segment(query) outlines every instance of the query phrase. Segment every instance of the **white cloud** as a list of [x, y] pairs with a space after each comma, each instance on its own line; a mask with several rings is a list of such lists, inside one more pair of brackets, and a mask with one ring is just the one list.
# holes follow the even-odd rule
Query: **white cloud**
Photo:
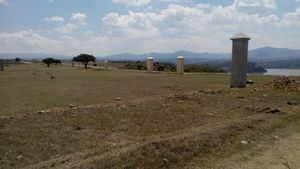
[[117, 13], [110, 13], [108, 14], [102, 19], [107, 29], [107, 33], [111, 35], [125, 37], [133, 39], [138, 38], [154, 38], [154, 37], [159, 35], [159, 30], [155, 27], [153, 26], [152, 21], [147, 17], [149, 16], [145, 16], [145, 13], [137, 13], [130, 11], [129, 11], [128, 15], [121, 15]]
[[143, 6], [149, 4], [151, 0], [113, 0], [114, 3], [125, 5], [129, 7], [130, 6]]
[[0, 5], [8, 5], [9, 4], [8, 0], [0, 0]]
[[48, 17], [44, 18], [44, 21], [55, 22], [64, 22], [64, 18], [59, 16], [54, 16], [52, 17]]
[[291, 12], [284, 14], [283, 18], [281, 22], [281, 24], [288, 26], [300, 26], [300, 7], [299, 7], [293, 12]]
[[82, 25], [86, 25], [87, 24], [86, 19], [87, 18], [86, 14], [80, 13], [73, 13], [70, 19], [73, 21], [75, 21], [77, 24]]
[[82, 34], [84, 34], [84, 36], [89, 36], [95, 33], [92, 31], [86, 31]]
[[260, 7], [266, 8], [275, 9], [277, 8], [277, 4], [276, 4], [275, 0], [235, 0], [234, 4], [235, 4], [236, 7], [241, 8], [262, 8]]
[[242, 13], [255, 14], [269, 14], [273, 12], [277, 9], [277, 5], [275, 0], [234, 0], [234, 2], [232, 5], [236, 10], [242, 12]]
[[56, 28], [54, 30], [60, 33], [70, 33], [74, 31], [74, 30], [78, 28], [78, 26], [74, 24], [70, 23], [68, 23], [64, 25]]
[[58, 51], [62, 51], [62, 46], [60, 46], [58, 42], [42, 36], [36, 32], [32, 30], [27, 30], [29, 31], [12, 32], [14, 33], [2, 32], [0, 34], [0, 48], [1, 52], [13, 52], [11, 51], [18, 52], [47, 52], [52, 53], [53, 48], [54, 49]]
[[[89, 29], [82, 29], [81, 35], [81, 39], [70, 36], [63, 36], [57, 39], [51, 39], [43, 36], [43, 32], [39, 32], [30, 30], [11, 33], [0, 33], [0, 52], [9, 52], [13, 51], [24, 52], [28, 51], [37, 52], [41, 51], [62, 54], [76, 54], [82, 52], [91, 53], [98, 56], [109, 54], [128, 52], [131, 53], [143, 53], [144, 51], [173, 52], [177, 50], [187, 50], [199, 52], [229, 52], [231, 49], [231, 44], [230, 37], [239, 32], [245, 32], [251, 36], [250, 48], [266, 46], [299, 48], [300, 40], [299, 32], [300, 28], [300, 6], [294, 11], [281, 14], [277, 12], [272, 0], [270, 1], [259, 0], [255, 1], [243, 0], [235, 0], [232, 4], [225, 6], [200, 3], [191, 6], [179, 3], [171, 4], [164, 8], [159, 10], [142, 10], [130, 11], [123, 13], [111, 12], [102, 18], [104, 29], [102, 33], [89, 31]], [[74, 13], [69, 22], [56, 28], [55, 31], [65, 34], [70, 33], [75, 30], [86, 24], [86, 15], [81, 13]]]

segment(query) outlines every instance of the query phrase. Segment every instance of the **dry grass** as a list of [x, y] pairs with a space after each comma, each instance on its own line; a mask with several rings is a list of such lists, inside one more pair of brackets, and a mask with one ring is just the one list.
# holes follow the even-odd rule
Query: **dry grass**
[[[298, 127], [300, 118], [298, 105], [288, 105], [287, 100], [296, 103], [300, 102], [299, 91], [286, 91], [270, 89], [265, 89], [261, 86], [267, 81], [274, 78], [269, 76], [250, 76], [256, 83], [246, 89], [228, 89], [228, 74], [189, 74], [182, 76], [171, 74], [151, 74], [123, 71], [108, 71], [74, 70], [78, 68], [57, 66], [49, 69], [38, 65], [9, 67], [7, 72], [1, 72], [0, 79], [6, 82], [0, 85], [1, 96], [0, 141], [0, 168], [145, 168], [191, 168], [196, 165], [202, 168], [211, 167], [214, 161], [221, 158], [245, 149], [240, 143], [241, 139], [256, 141], [263, 141], [277, 128], [281, 128], [290, 123]], [[35, 113], [40, 109], [49, 109], [49, 112]], [[79, 104], [79, 107], [69, 108], [68, 104]], [[268, 109], [276, 109], [281, 110], [272, 114]], [[119, 101], [113, 99], [121, 96]], [[56, 79], [50, 79], [53, 74]]]

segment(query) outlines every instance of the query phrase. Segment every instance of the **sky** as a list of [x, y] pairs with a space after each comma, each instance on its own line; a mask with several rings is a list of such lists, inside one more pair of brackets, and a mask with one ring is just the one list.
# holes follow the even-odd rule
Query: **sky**
[[300, 0], [0, 0], [0, 53], [39, 53], [73, 55], [85, 53], [101, 56], [120, 53], [130, 53], [141, 54], [147, 52], [174, 52], [180, 50], [187, 50], [195, 52], [230, 52], [232, 47], [231, 37], [240, 32], [244, 32], [252, 38], [248, 48], [252, 49], [266, 46], [286, 48], [300, 49]]

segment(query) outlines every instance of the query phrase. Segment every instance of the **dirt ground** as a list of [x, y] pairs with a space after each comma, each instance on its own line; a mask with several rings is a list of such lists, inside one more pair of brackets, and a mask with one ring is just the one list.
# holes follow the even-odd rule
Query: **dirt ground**
[[[126, 169], [181, 168], [189, 169], [208, 168], [232, 169], [239, 168], [246, 169], [250, 168], [293, 169], [300, 168], [300, 91], [269, 89], [263, 87], [264, 82], [276, 78], [269, 76], [249, 76], [256, 82], [245, 89], [232, 89], [228, 87], [228, 75], [210, 74], [187, 74], [182, 77], [170, 74], [150, 74], [134, 72], [111, 71], [107, 72], [80, 72], [84, 70], [71, 70], [67, 69], [68, 73], [56, 75], [56, 81], [47, 82], [47, 88], [56, 88], [58, 80], [61, 87], [69, 86], [60, 92], [68, 93], [82, 87], [75, 85], [81, 83], [73, 79], [96, 79], [89, 83], [98, 84], [91, 92], [96, 94], [86, 95], [86, 100], [70, 105], [74, 99], [63, 99], [58, 92], [48, 93], [51, 98], [56, 98], [65, 104], [51, 108], [46, 103], [54, 105], [55, 100], [41, 99], [35, 102], [30, 102], [25, 99], [32, 97], [36, 98], [43, 92], [37, 89], [35, 94], [27, 93], [23, 94], [24, 100], [20, 97], [10, 96], [11, 101], [23, 101], [23, 105], [31, 105], [32, 109], [21, 106], [14, 108], [0, 104], [6, 110], [0, 118], [0, 168], [122, 168]], [[40, 85], [45, 79], [30, 73], [23, 78], [24, 84], [32, 83]], [[0, 77], [8, 82], [13, 84], [17, 68], [12, 68], [9, 72]], [[4, 95], [9, 95], [9, 85], [2, 84], [1, 89]], [[43, 74], [49, 70], [41, 68], [38, 73]], [[65, 67], [51, 70], [55, 74]], [[25, 85], [13, 86], [18, 90]], [[35, 78], [35, 82], [29, 82], [30, 78]], [[95, 96], [104, 98], [97, 100]], [[107, 92], [112, 94], [106, 97]], [[118, 81], [121, 86], [117, 87]], [[36, 106], [38, 102], [41, 106]]]

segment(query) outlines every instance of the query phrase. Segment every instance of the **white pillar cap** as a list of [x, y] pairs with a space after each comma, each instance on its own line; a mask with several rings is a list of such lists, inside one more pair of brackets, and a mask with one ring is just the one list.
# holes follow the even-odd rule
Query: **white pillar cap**
[[147, 57], [147, 60], [153, 60], [155, 58], [151, 57]]
[[178, 56], [177, 59], [184, 59], [184, 57], [182, 56]]
[[232, 40], [241, 39], [245, 39], [250, 40], [251, 39], [247, 34], [243, 33], [239, 33], [237, 34], [230, 39]]

